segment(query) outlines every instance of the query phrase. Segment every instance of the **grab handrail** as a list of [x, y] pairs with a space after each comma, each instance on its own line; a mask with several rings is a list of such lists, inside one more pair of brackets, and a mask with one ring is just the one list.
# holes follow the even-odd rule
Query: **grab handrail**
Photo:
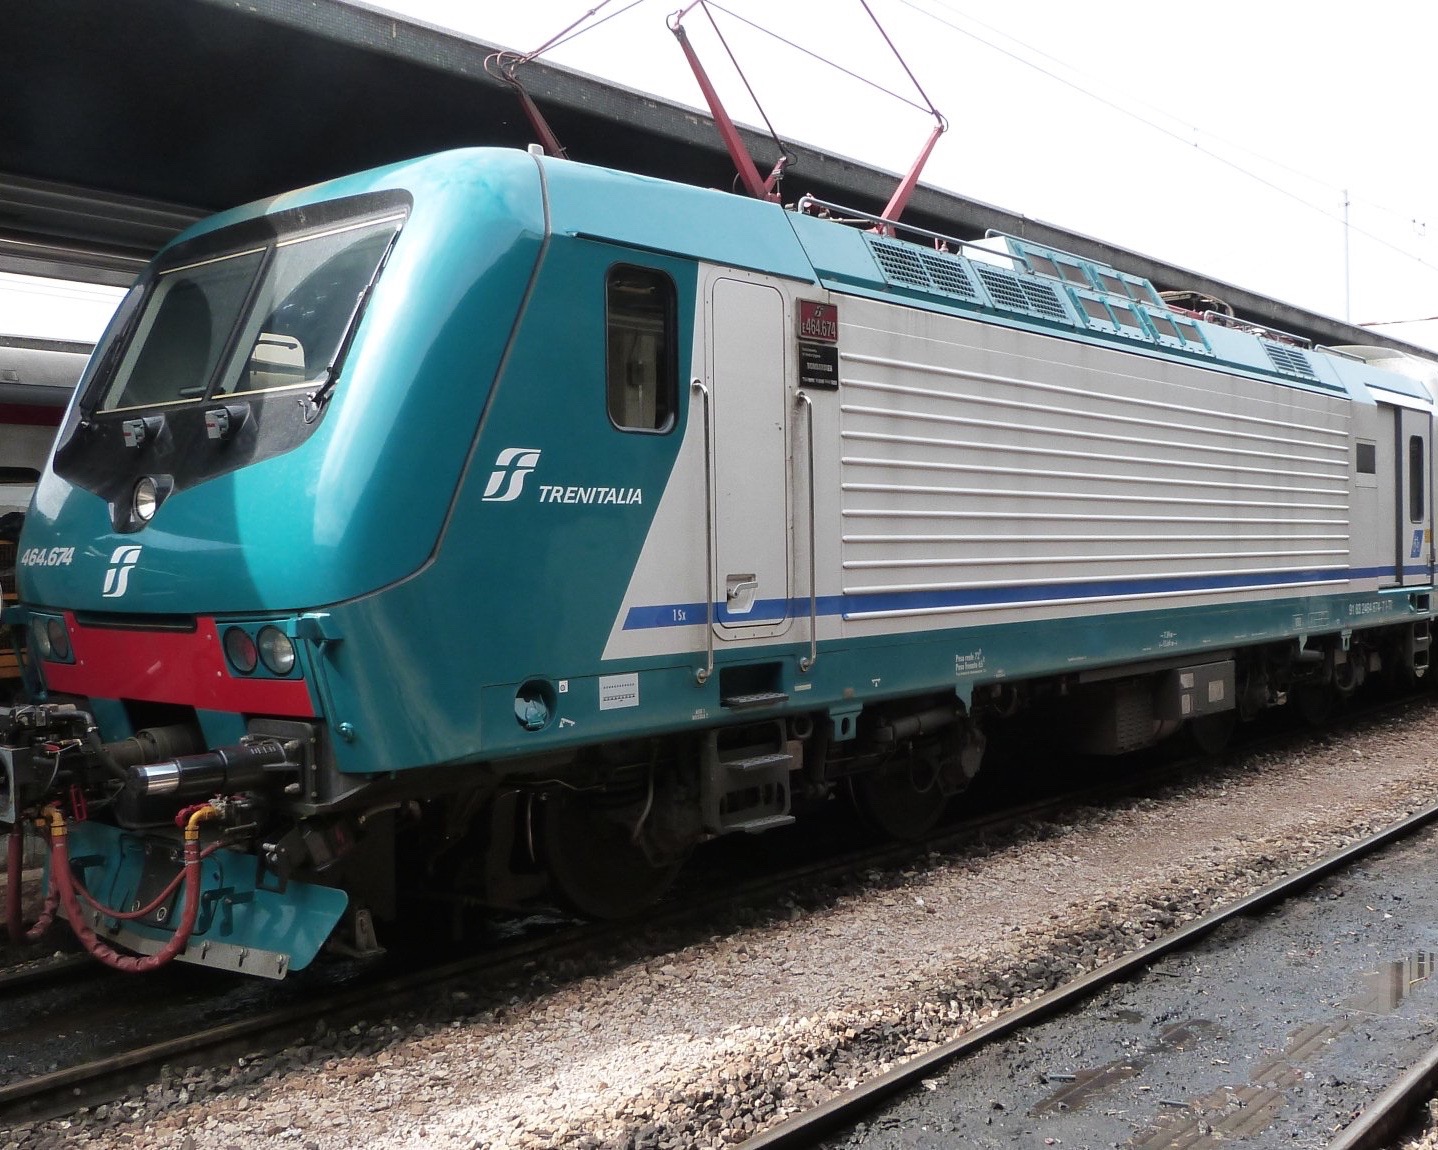
[[703, 417], [705, 489], [706, 555], [705, 585], [706, 589], [706, 621], [705, 625], [707, 656], [706, 666], [695, 670], [695, 680], [700, 685], [705, 684], [712, 674], [714, 667], [714, 577], [713, 544], [714, 527], [713, 520], [713, 489], [710, 426], [710, 392], [701, 379], [695, 378], [691, 381], [691, 389], [702, 397]]
[[815, 513], [815, 485], [814, 481], [815, 453], [813, 414], [813, 403], [808, 394], [801, 390], [796, 392], [796, 402], [804, 407], [806, 418], [808, 523], [810, 578], [810, 656], [800, 659], [799, 666], [801, 672], [808, 672], [817, 662], [817, 567]]

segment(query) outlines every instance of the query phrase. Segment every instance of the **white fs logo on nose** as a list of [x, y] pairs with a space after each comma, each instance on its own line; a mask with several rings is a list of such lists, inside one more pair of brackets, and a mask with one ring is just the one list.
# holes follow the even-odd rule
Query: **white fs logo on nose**
[[508, 448], [500, 452], [482, 497], [482, 501], [505, 502], [513, 501], [519, 498], [526, 478], [537, 466], [541, 453], [540, 449]]
[[101, 597], [116, 598], [125, 595], [128, 588], [129, 575], [138, 563], [142, 548], [138, 545], [121, 545], [113, 551], [106, 573]]

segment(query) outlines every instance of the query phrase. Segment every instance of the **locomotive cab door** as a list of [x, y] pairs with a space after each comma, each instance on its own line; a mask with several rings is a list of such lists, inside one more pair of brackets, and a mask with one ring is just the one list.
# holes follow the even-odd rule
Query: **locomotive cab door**
[[786, 383], [785, 298], [773, 285], [739, 277], [744, 273], [715, 273], [706, 290], [709, 382], [712, 408], [710, 456], [713, 499], [713, 586], [716, 596], [716, 632], [722, 639], [780, 634], [790, 623], [790, 505], [787, 461], [789, 400]]
[[1432, 418], [1427, 412], [1398, 407], [1394, 409], [1394, 517], [1396, 528], [1395, 573], [1397, 584], [1402, 586], [1428, 584], [1433, 579]]

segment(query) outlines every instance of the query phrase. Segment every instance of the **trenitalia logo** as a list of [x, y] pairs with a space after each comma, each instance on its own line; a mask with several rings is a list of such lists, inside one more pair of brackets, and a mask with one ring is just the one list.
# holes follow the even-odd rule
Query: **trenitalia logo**
[[526, 478], [537, 466], [541, 453], [540, 449], [506, 448], [500, 452], [482, 497], [482, 501], [509, 502], [519, 498]]
[[127, 592], [129, 574], [137, 565], [142, 549], [140, 545], [122, 545], [115, 549], [109, 562], [102, 591], [102, 597], [122, 597]]

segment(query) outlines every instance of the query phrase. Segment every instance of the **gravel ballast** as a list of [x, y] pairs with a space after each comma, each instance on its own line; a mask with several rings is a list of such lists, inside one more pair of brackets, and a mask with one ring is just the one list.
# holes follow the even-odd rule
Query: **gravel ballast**
[[1052, 1146], [1161, 1150], [1228, 1145], [1255, 1150], [1322, 1150], [1408, 1068], [1423, 1061], [1432, 1046], [1438, 996], [1431, 974], [1438, 943], [1438, 827], [1430, 820], [1413, 833], [1292, 893], [1274, 906], [1233, 917], [1180, 950], [1139, 952], [1152, 961], [1143, 970], [1091, 993], [1084, 1001], [1010, 1032], [949, 1063], [928, 1066], [921, 1082], [830, 1133], [817, 1147], [833, 1150], [933, 1150]]
[[786, 919], [658, 954], [594, 975], [515, 991], [509, 1003], [476, 1009], [457, 991], [426, 1022], [373, 1023], [337, 1033], [321, 1030], [309, 1047], [258, 1058], [224, 1072], [175, 1073], [123, 1103], [0, 1135], [0, 1148], [92, 1144], [227, 1150], [265, 1139], [315, 1150], [345, 1147], [723, 1147], [965, 1030], [1436, 800], [1438, 711], [1426, 704], [1394, 718], [1317, 738], [1297, 752], [1251, 754], [1154, 797], [1072, 812], [1059, 821], [1035, 822], [994, 842], [868, 882], [812, 910], [795, 903]]

